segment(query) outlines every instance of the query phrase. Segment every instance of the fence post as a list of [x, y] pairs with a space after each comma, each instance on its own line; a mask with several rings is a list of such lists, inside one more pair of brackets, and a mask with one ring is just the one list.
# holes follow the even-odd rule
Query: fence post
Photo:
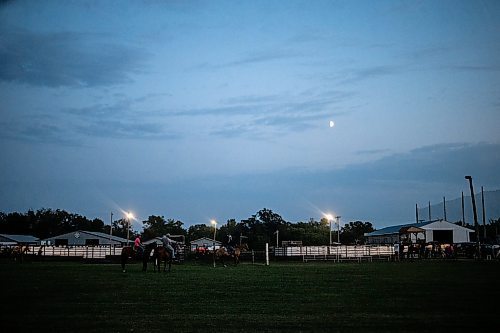
[[[213, 265], [214, 269], [216, 267], [215, 252], [216, 252], [215, 247], [215, 242], [213, 242]], [[215, 232], [214, 234], [214, 241], [215, 239]]]
[[269, 247], [267, 242], [265, 247], [266, 251], [266, 266], [269, 266]]

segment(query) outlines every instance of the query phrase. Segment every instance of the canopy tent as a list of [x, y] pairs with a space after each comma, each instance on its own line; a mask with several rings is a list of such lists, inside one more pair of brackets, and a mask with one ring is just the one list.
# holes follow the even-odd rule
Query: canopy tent
[[424, 240], [425, 243], [426, 235], [426, 231], [425, 229], [414, 226], [406, 226], [399, 229], [399, 233], [400, 239], [403, 238], [408, 239], [408, 237], [411, 242], [412, 240], [412, 235], [416, 235], [414, 237], [415, 242], [419, 239], [417, 235], [421, 233], [423, 234], [423, 238], [419, 238]]

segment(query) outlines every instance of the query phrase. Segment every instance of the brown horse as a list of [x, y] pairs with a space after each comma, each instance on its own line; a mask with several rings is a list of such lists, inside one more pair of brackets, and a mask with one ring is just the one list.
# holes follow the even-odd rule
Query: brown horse
[[125, 266], [129, 258], [134, 259], [141, 260], [143, 264], [142, 271], [147, 271], [147, 264], [149, 260], [151, 253], [157, 246], [156, 242], [153, 243], [146, 245], [142, 253], [143, 254], [139, 253], [133, 249], [133, 246], [126, 246], [122, 248], [121, 253], [121, 261], [122, 273], [126, 273]]
[[240, 257], [242, 251], [249, 251], [248, 244], [245, 243], [235, 246], [234, 251], [233, 253], [229, 253], [226, 247], [221, 247], [215, 251], [215, 257], [216, 261], [220, 261], [223, 265], [225, 267], [227, 266], [224, 262], [224, 258], [227, 257], [233, 257], [234, 259], [234, 265], [238, 265], [240, 262], [239, 256]]
[[171, 271], [172, 259], [171, 253], [163, 246], [159, 246], [157, 247], [156, 247], [153, 254], [154, 266], [154, 270], [158, 269], [159, 274], [161, 271], [161, 266], [163, 262], [163, 272], [166, 272], [166, 268], [168, 263], [168, 272], [170, 272]]

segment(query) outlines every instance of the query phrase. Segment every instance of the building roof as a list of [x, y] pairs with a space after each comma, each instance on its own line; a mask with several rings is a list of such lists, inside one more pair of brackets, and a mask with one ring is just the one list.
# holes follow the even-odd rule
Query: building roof
[[117, 236], [107, 234], [100, 232], [77, 230], [79, 231], [75, 231], [56, 236], [50, 237], [43, 240], [49, 240], [62, 237], [68, 235], [72, 235], [76, 233], [77, 232], [81, 234], [83, 234], [90, 235], [95, 237], [107, 239], [109, 240], [110, 239], [117, 242], [121, 242], [122, 243], [127, 242], [127, 239], [122, 238]]
[[39, 241], [39, 238], [29, 235], [16, 235], [4, 234], [0, 234], [0, 236], [4, 238], [13, 242], [20, 243], [35, 243]]
[[85, 231], [78, 231], [81, 233], [85, 233], [97, 236], [97, 237], [109, 239], [120, 242], [127, 242], [127, 239], [120, 237], [107, 234], [99, 232]]
[[424, 227], [428, 225], [439, 221], [445, 223], [454, 224], [452, 223], [447, 221], [441, 220], [430, 220], [432, 221], [427, 221], [419, 223], [412, 223], [392, 226], [380, 229], [381, 230], [376, 230], [370, 233], [366, 233], [365, 236], [378, 236], [394, 234], [399, 234], [400, 230], [403, 229], [417, 228], [422, 229], [427, 229], [422, 227]]
[[201, 237], [201, 238], [193, 240], [189, 243], [194, 244], [204, 243], [211, 244], [215, 243], [215, 244], [219, 245], [222, 243], [219, 241], [215, 240], [211, 238], [203, 237]]

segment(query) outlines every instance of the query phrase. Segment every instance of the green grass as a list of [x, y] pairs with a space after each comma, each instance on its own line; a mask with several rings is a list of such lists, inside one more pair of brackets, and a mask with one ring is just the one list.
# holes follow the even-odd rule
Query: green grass
[[420, 261], [408, 263], [341, 263], [271, 263], [271, 266], [243, 264], [237, 267], [216, 267], [188, 263], [173, 266], [171, 273], [142, 272], [140, 264], [130, 264], [126, 273], [122, 273], [119, 265], [42, 262], [16, 263], [9, 261], [0, 261], [0, 280], [2, 300], [0, 307], [2, 332], [64, 331], [69, 332], [269, 332], [328, 332], [375, 331], [388, 332], [415, 331], [422, 332], [467, 331], [472, 332], [485, 331], [487, 327], [500, 327], [500, 288], [498, 284], [500, 273], [500, 263], [496, 261]]

